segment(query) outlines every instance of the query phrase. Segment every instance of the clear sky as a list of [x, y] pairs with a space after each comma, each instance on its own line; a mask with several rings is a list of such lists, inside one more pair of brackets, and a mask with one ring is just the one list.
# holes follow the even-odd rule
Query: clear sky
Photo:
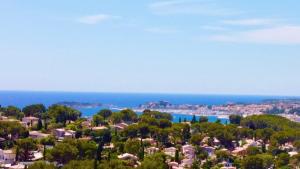
[[74, 0], [2, 0], [0, 4], [0, 78], [0, 90], [74, 91], [119, 92], [189, 93], [202, 94], [249, 94], [272, 95], [300, 95], [300, 0], [292, 0], [170, 0]]

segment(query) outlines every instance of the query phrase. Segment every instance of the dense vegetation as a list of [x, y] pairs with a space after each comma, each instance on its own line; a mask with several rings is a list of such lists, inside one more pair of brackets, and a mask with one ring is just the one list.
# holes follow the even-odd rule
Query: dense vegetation
[[[282, 148], [285, 144], [290, 143], [300, 152], [300, 124], [291, 121], [285, 118], [273, 115], [257, 115], [244, 118], [237, 115], [230, 116], [230, 124], [221, 124], [219, 120], [215, 123], [209, 123], [205, 117], [201, 117], [198, 121], [194, 117], [191, 122], [172, 123], [172, 115], [155, 111], [145, 110], [143, 114], [139, 116], [130, 109], [123, 110], [119, 112], [113, 112], [109, 110], [102, 110], [93, 116], [90, 127], [82, 124], [87, 120], [82, 118], [80, 112], [69, 107], [58, 105], [53, 105], [48, 108], [40, 104], [27, 106], [23, 110], [12, 106], [1, 108], [2, 115], [11, 117], [16, 119], [20, 119], [25, 116], [33, 116], [40, 119], [37, 125], [26, 128], [16, 121], [0, 121], [0, 137], [6, 140], [1, 142], [0, 147], [2, 149], [14, 148], [17, 155], [17, 161], [26, 161], [30, 160], [32, 155], [30, 152], [38, 149], [42, 149], [44, 156], [43, 160], [39, 161], [28, 167], [30, 169], [54, 169], [58, 168], [69, 169], [86, 169], [90, 168], [99, 169], [128, 169], [135, 166], [139, 169], [169, 169], [167, 161], [172, 161], [179, 162], [183, 158], [179, 150], [183, 145], [190, 144], [195, 147], [195, 160], [191, 168], [193, 169], [202, 168], [206, 169], [213, 168], [220, 168], [221, 161], [228, 161], [238, 168], [249, 169], [286, 168], [284, 169], [300, 167], [300, 155], [296, 155], [292, 157], [288, 154], [288, 150]], [[38, 130], [44, 133], [52, 134], [52, 130], [61, 127], [74, 130], [76, 138], [69, 138], [59, 142], [52, 136], [37, 140], [29, 138], [29, 130]], [[248, 147], [245, 156], [234, 156], [230, 152], [235, 149], [239, 142], [243, 142], [247, 139], [262, 140], [262, 146], [252, 146]], [[142, 140], [149, 137], [155, 141], [155, 146], [160, 150], [156, 153], [152, 154], [145, 153], [145, 150], [151, 146], [150, 142]], [[210, 156], [203, 147], [203, 145], [212, 146], [216, 146], [214, 139], [218, 139], [220, 143], [217, 147], [214, 158]], [[140, 164], [130, 160], [121, 160], [116, 157], [124, 153], [129, 153], [138, 157]], [[161, 150], [168, 147], [176, 147], [176, 153], [175, 157], [171, 157], [164, 154]], [[120, 131], [112, 127], [117, 123], [124, 122], [130, 125]], [[98, 130], [92, 130], [91, 126], [106, 126], [106, 129]], [[113, 147], [106, 148], [112, 143]]]

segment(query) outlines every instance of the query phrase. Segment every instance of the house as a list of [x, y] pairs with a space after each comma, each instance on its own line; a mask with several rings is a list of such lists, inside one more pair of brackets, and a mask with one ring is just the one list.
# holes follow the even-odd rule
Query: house
[[246, 149], [248, 148], [242, 147], [237, 147], [232, 151], [232, 155], [237, 156], [245, 156], [247, 154], [247, 150]]
[[175, 168], [178, 168], [179, 166], [180, 165], [176, 162], [170, 162], [169, 161], [168, 166], [173, 169]]
[[66, 130], [62, 128], [60, 129], [56, 129], [54, 130], [54, 134], [56, 138], [61, 140], [65, 138], [74, 138], [75, 136], [75, 134], [76, 132], [72, 130]]
[[4, 116], [0, 116], [0, 121], [4, 121], [8, 120], [8, 117]]
[[134, 155], [127, 153], [123, 154], [122, 154], [118, 156], [119, 159], [124, 160], [130, 160], [137, 161], [138, 159], [138, 157]]
[[126, 128], [128, 125], [127, 123], [119, 123], [112, 126], [112, 127], [118, 130], [119, 131], [120, 131]]
[[146, 138], [141, 140], [144, 142], [147, 142], [151, 144], [149, 145], [155, 145], [156, 143], [156, 141], [152, 138]]
[[177, 149], [174, 147], [168, 147], [170, 148], [165, 148], [164, 151], [165, 154], [171, 156], [171, 157], [175, 157], [176, 151]]
[[25, 165], [23, 164], [6, 164], [2, 166], [4, 167], [2, 168], [7, 169], [25, 169]]
[[14, 151], [12, 150], [4, 150], [0, 149], [0, 163], [6, 164], [10, 164], [15, 162], [16, 155]]
[[201, 147], [205, 150], [203, 151], [206, 151], [207, 152], [209, 156], [210, 156], [214, 155], [215, 149], [216, 148], [209, 146], [205, 145]]
[[70, 130], [66, 130], [64, 136], [64, 138], [75, 138], [76, 131]]
[[183, 154], [186, 159], [194, 159], [195, 155], [195, 150], [193, 146], [191, 145], [186, 145], [182, 146], [182, 152]]
[[256, 141], [253, 139], [247, 139], [245, 140], [246, 144], [242, 147], [246, 148], [251, 147], [258, 147], [262, 145], [260, 141]]
[[298, 152], [294, 151], [290, 152], [287, 153], [291, 156], [290, 157], [296, 156], [294, 155], [298, 155]]
[[222, 169], [236, 169], [236, 167], [234, 167], [233, 168], [232, 163], [226, 161], [222, 161], [224, 162], [219, 163], [223, 166]]
[[107, 127], [103, 126], [95, 126], [97, 127], [92, 127], [91, 130], [93, 131], [102, 130], [109, 129]]
[[220, 145], [220, 141], [216, 138], [213, 139], [213, 143], [215, 146], [219, 146]]
[[65, 129], [55, 129], [54, 132], [54, 136], [55, 134], [56, 138], [64, 138], [65, 133]]
[[111, 143], [102, 147], [105, 149], [113, 149], [115, 147], [113, 143]]
[[182, 166], [184, 168], [190, 168], [192, 165], [194, 161], [194, 159], [183, 159], [181, 162], [180, 166]]
[[38, 139], [45, 138], [49, 136], [49, 134], [45, 134], [38, 131], [30, 131], [29, 133], [29, 137], [33, 138], [34, 139]]
[[146, 152], [149, 154], [153, 154], [159, 151], [159, 148], [155, 147], [148, 147], [150, 148], [146, 148]]
[[40, 118], [32, 117], [34, 116], [30, 116], [22, 118], [22, 124], [27, 127], [29, 126], [33, 127], [32, 126], [37, 124], [39, 119]]
[[281, 151], [282, 150], [289, 151], [293, 151], [294, 149], [294, 147], [292, 143], [285, 143], [284, 145], [280, 146]]
[[82, 126], [86, 128], [90, 128], [91, 126], [91, 121], [89, 120], [85, 120], [87, 121], [83, 121], [81, 124]]
[[191, 167], [194, 161], [195, 155], [195, 150], [193, 146], [191, 145], [186, 145], [182, 146], [182, 152], [184, 156], [184, 158], [181, 162], [181, 167], [185, 168], [188, 167], [188, 168]]
[[34, 161], [41, 160], [43, 157], [43, 152], [39, 151], [34, 151], [32, 152], [33, 154], [33, 158], [30, 160]]

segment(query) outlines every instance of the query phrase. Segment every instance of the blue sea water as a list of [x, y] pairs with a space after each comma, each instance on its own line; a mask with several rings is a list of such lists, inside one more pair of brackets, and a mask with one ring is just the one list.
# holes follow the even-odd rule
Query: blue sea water
[[[198, 104], [215, 105], [219, 105], [229, 103], [258, 103], [264, 100], [269, 99], [280, 99], [293, 98], [295, 97], [271, 96], [266, 96], [226, 95], [202, 95], [180, 94], [148, 94], [126, 93], [92, 93], [70, 92], [42, 92], [8, 91], [0, 91], [0, 105], [4, 106], [13, 105], [21, 108], [27, 105], [39, 103], [49, 106], [56, 103], [66, 101], [84, 102], [93, 103], [101, 103], [105, 105], [112, 105], [116, 107], [125, 108], [132, 108], [137, 107], [141, 104], [152, 101], [160, 101], [162, 100], [167, 101], [173, 104]], [[99, 107], [97, 108], [88, 108], [80, 109], [84, 116], [91, 116], [104, 107]], [[173, 114], [174, 121], [178, 121], [180, 116], [182, 119], [187, 118], [188, 121], [193, 117], [190, 115]], [[217, 117], [212, 116], [208, 118], [211, 121], [215, 121]]]

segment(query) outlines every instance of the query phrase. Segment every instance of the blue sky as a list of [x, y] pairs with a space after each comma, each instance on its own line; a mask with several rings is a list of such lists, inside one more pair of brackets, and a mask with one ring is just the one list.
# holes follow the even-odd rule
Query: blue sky
[[249, 94], [272, 95], [300, 95], [300, 14], [299, 10], [300, 0], [252, 0], [248, 2], [239, 0], [139, 0], [135, 1], [113, 0], [90, 0], [84, 2], [80, 0], [53, 0], [49, 1], [19, 0], [3, 0], [0, 6], [0, 43], [1, 75], [0, 90], [71, 91], [124, 92], [185, 93], [210, 94]]

